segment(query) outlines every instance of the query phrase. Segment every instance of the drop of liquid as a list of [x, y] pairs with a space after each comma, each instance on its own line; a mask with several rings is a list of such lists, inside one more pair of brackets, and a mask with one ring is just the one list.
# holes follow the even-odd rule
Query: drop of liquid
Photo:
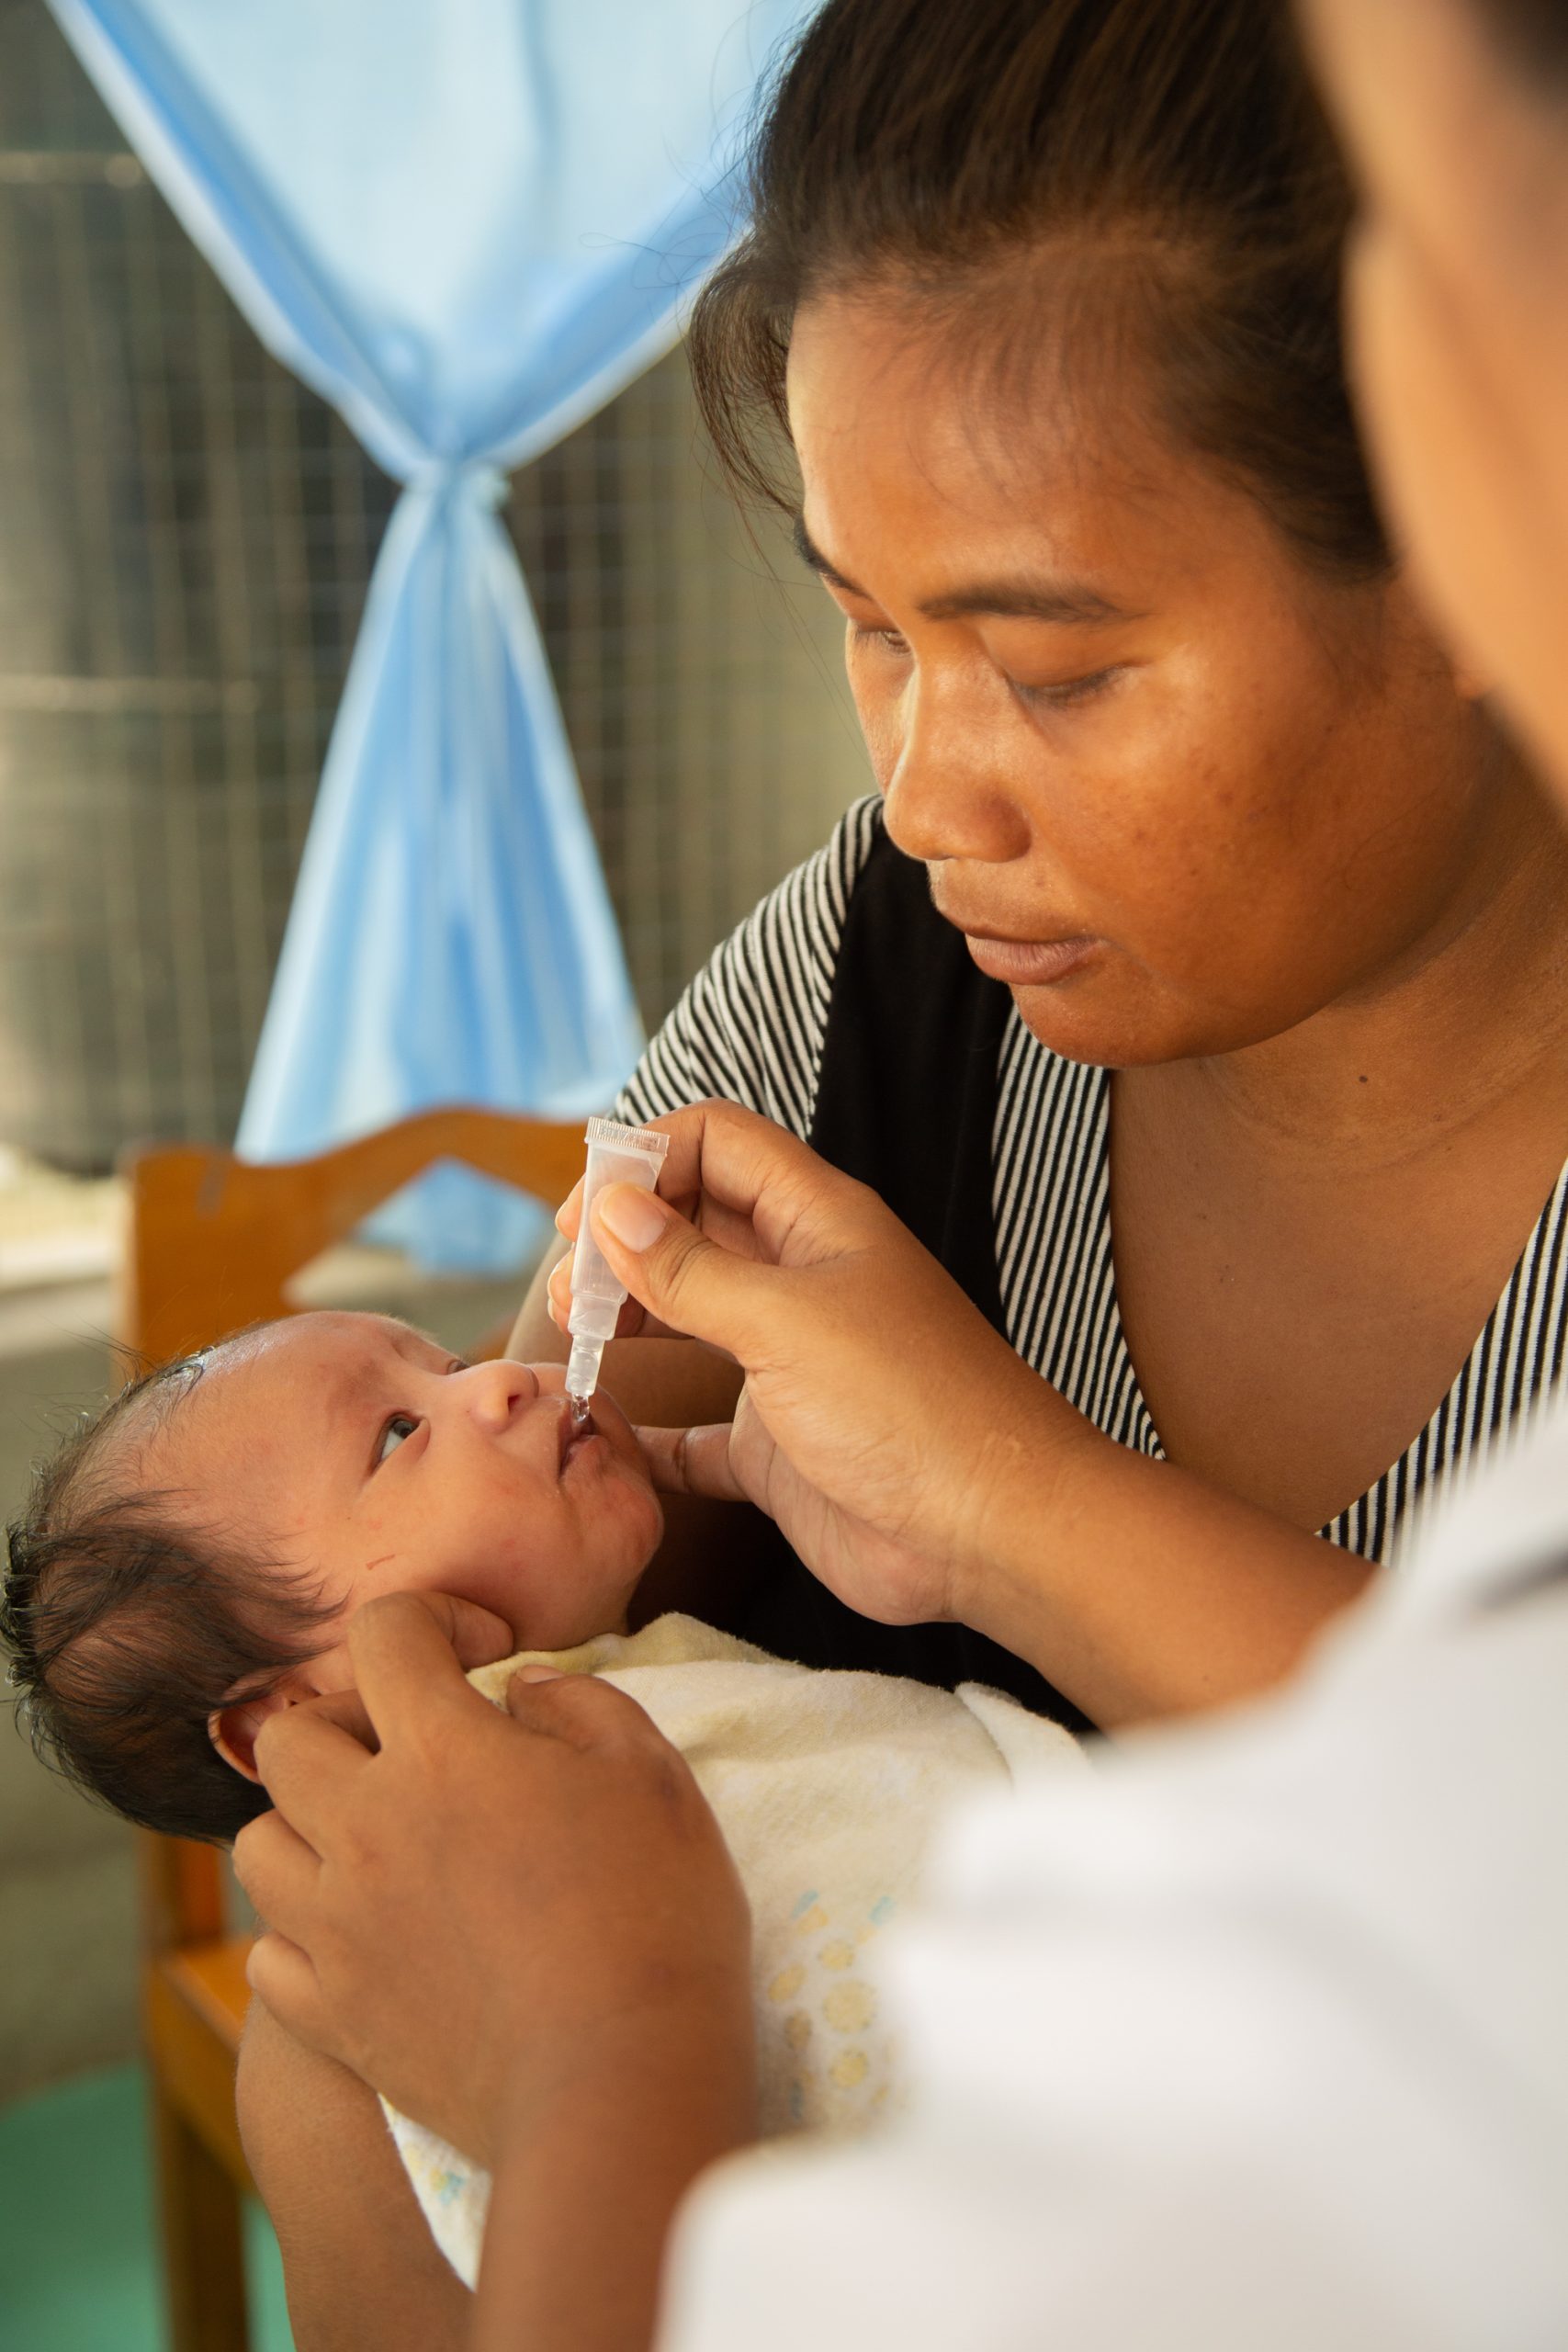
[[569, 1393], [568, 1398], [574, 1431], [580, 1434], [588, 1430], [592, 1427], [589, 1401], [587, 1397]]

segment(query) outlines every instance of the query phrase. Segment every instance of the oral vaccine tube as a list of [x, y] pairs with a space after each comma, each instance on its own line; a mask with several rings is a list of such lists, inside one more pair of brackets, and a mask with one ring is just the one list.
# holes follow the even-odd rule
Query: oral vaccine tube
[[597, 1194], [610, 1183], [632, 1183], [655, 1192], [670, 1139], [662, 1132], [625, 1126], [604, 1118], [592, 1118], [586, 1125], [587, 1160], [582, 1193], [581, 1223], [571, 1269], [572, 1301], [568, 1328], [572, 1343], [566, 1374], [566, 1391], [579, 1418], [585, 1418], [588, 1402], [596, 1388], [604, 1346], [614, 1334], [620, 1308], [627, 1295], [603, 1254], [591, 1230], [591, 1211]]

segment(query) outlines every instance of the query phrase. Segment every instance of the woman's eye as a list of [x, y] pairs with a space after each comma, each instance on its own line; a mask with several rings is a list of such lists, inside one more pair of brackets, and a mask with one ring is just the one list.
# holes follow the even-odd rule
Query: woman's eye
[[1014, 690], [1028, 706], [1055, 708], [1066, 707], [1089, 699], [1112, 684], [1122, 674], [1118, 666], [1111, 666], [1078, 678], [1044, 685], [1030, 685], [1014, 681]]
[[893, 629], [871, 628], [851, 620], [850, 627], [852, 641], [857, 645], [863, 645], [899, 653], [907, 651], [907, 642], [900, 633]]
[[400, 1444], [421, 1426], [418, 1418], [404, 1414], [395, 1414], [389, 1418], [382, 1432], [375, 1458], [378, 1466], [386, 1462]]

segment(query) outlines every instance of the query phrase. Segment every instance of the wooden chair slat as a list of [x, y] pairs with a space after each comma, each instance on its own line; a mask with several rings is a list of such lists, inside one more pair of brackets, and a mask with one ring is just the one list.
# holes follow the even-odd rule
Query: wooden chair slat
[[130, 1189], [130, 1228], [122, 1280], [121, 1336], [142, 1354], [158, 1362], [209, 1345], [250, 1323], [290, 1312], [287, 1283], [324, 1250], [347, 1238], [378, 1205], [438, 1159], [457, 1159], [554, 1206], [582, 1170], [581, 1128], [453, 1108], [432, 1112], [310, 1159], [265, 1165], [243, 1162], [229, 1151], [192, 1147], [134, 1150], [121, 1162]]

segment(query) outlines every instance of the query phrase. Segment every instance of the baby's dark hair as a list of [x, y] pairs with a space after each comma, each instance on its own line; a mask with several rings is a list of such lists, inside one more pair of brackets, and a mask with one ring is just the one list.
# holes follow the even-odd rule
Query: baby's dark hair
[[187, 1497], [137, 1489], [133, 1472], [141, 1433], [152, 1434], [199, 1382], [207, 1358], [195, 1355], [169, 1363], [129, 1383], [102, 1412], [73, 1435], [37, 1474], [25, 1512], [10, 1528], [0, 1625], [22, 1714], [39, 1753], [86, 1792], [141, 1826], [200, 1840], [226, 1841], [269, 1804], [265, 1792], [227, 1764], [209, 1740], [209, 1719], [217, 1708], [262, 1696], [314, 1650], [328, 1612], [310, 1591], [239, 1542], [192, 1521]]

